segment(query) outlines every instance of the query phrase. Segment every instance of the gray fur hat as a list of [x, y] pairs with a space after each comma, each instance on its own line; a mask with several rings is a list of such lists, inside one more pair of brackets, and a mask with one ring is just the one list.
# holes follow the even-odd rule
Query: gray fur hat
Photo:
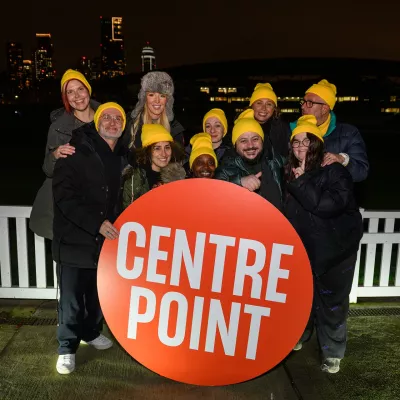
[[173, 109], [174, 99], [173, 95], [174, 91], [174, 85], [172, 79], [166, 72], [158, 71], [151, 71], [142, 77], [141, 82], [141, 87], [140, 91], [138, 95], [138, 101], [134, 109], [131, 114], [132, 119], [135, 119], [142, 111], [144, 107], [146, 100], [146, 92], [154, 92], [161, 93], [167, 95], [166, 112], [169, 121], [173, 121], [174, 117]]

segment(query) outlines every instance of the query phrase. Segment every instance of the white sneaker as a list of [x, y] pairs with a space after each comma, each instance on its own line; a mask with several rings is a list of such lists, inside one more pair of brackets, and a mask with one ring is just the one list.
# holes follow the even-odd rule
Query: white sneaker
[[113, 342], [102, 334], [101, 333], [98, 337], [91, 341], [87, 342], [86, 343], [90, 345], [99, 350], [104, 350], [109, 348], [113, 346]]
[[56, 366], [57, 372], [60, 374], [69, 374], [74, 371], [75, 367], [75, 354], [65, 354], [63, 355], [59, 355]]
[[294, 346], [293, 350], [296, 351], [298, 351], [302, 349], [302, 347], [303, 347], [301, 342], [299, 342]]
[[322, 364], [321, 366], [321, 370], [325, 372], [331, 373], [335, 373], [339, 372], [340, 368], [340, 363], [341, 359], [337, 358], [326, 358]]

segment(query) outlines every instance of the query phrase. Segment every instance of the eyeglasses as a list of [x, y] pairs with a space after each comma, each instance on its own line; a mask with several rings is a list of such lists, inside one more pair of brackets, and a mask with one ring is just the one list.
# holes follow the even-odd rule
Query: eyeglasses
[[111, 122], [113, 119], [115, 123], [121, 125], [123, 122], [123, 118], [121, 116], [115, 115], [106, 114], [102, 114], [101, 119], [107, 122]]
[[310, 139], [308, 138], [306, 138], [302, 140], [304, 141], [293, 140], [291, 145], [293, 149], [294, 148], [298, 148], [301, 144], [302, 145], [305, 147], [309, 147], [310, 143]]
[[302, 99], [304, 100], [300, 100], [300, 106], [303, 106], [303, 104], [306, 104], [307, 109], [308, 108], [312, 108], [315, 104], [322, 105], [326, 105], [325, 103], [310, 101], [312, 100], [308, 100]]

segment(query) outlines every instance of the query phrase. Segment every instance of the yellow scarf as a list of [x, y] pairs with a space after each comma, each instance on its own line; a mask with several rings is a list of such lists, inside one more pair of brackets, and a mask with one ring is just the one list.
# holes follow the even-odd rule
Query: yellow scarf
[[331, 116], [330, 113], [326, 121], [322, 123], [319, 127], [323, 135], [325, 135], [327, 133], [331, 120]]

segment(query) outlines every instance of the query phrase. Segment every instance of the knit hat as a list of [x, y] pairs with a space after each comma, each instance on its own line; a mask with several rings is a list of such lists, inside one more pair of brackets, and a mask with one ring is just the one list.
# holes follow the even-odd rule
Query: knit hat
[[190, 143], [192, 146], [192, 150], [190, 155], [189, 162], [190, 168], [192, 168], [192, 165], [196, 158], [202, 155], [206, 154], [211, 156], [214, 158], [216, 167], [218, 166], [218, 161], [215, 153], [213, 149], [212, 144], [211, 136], [207, 133], [198, 133], [191, 138]]
[[173, 109], [174, 99], [173, 95], [174, 91], [174, 85], [171, 77], [167, 73], [160, 71], [151, 71], [144, 75], [141, 80], [141, 87], [140, 91], [138, 95], [138, 101], [134, 109], [131, 114], [132, 119], [134, 119], [143, 111], [146, 100], [146, 92], [154, 92], [164, 94], [167, 96], [167, 100], [165, 110], [169, 121], [173, 121], [174, 117]]
[[212, 109], [206, 113], [203, 119], [203, 129], [205, 133], [206, 129], [205, 127], [208, 119], [214, 117], [218, 119], [220, 121], [224, 128], [224, 136], [226, 135], [228, 130], [228, 126], [227, 119], [223, 110], [218, 108], [213, 108], [215, 109]]
[[315, 84], [314, 84], [305, 92], [308, 93], [312, 93], [317, 95], [323, 99], [329, 106], [331, 110], [333, 109], [337, 100], [336, 96], [337, 92], [336, 86], [335, 85], [330, 83], [325, 79], [324, 79]]
[[122, 130], [124, 130], [126, 123], [126, 115], [124, 109], [118, 104], [114, 102], [108, 102], [99, 106], [96, 111], [94, 115], [94, 121], [96, 129], [97, 130], [98, 130], [99, 124], [99, 120], [102, 113], [104, 111], [107, 109], [114, 109], [119, 110], [123, 119]]
[[83, 74], [76, 70], [70, 69], [68, 69], [63, 75], [61, 81], [61, 90], [62, 92], [65, 83], [73, 79], [80, 80], [78, 81], [82, 82], [89, 92], [90, 96], [92, 92], [92, 89], [89, 83]]
[[162, 125], [158, 124], [144, 124], [142, 128], [141, 139], [142, 143], [142, 147], [146, 147], [155, 143], [162, 142], [162, 141], [173, 142], [173, 139], [171, 135]]
[[248, 109], [243, 111], [235, 121], [235, 124], [232, 133], [232, 142], [234, 146], [240, 136], [244, 133], [249, 132], [253, 132], [257, 134], [264, 140], [264, 133], [261, 126], [254, 118], [254, 112], [252, 109]]
[[258, 83], [255, 88], [251, 97], [249, 105], [251, 106], [254, 102], [260, 99], [266, 98], [272, 100], [277, 106], [277, 97], [272, 87], [269, 83]]
[[291, 136], [290, 141], [294, 138], [295, 135], [302, 133], [308, 133], [312, 134], [317, 137], [317, 138], [323, 142], [324, 142], [323, 135], [322, 131], [320, 129], [317, 125], [317, 121], [314, 115], [304, 115], [297, 120], [297, 124], [293, 131]]

